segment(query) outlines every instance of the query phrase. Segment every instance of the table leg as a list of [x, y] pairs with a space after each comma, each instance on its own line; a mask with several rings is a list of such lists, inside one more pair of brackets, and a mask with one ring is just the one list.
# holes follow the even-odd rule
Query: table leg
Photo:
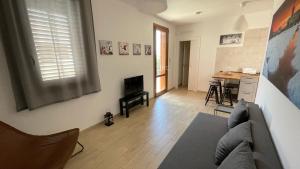
[[126, 118], [130, 117], [129, 116], [128, 103], [126, 100], [125, 104], [126, 114]]
[[122, 100], [119, 100], [120, 108], [120, 114], [123, 115], [123, 104]]
[[142, 95], [140, 99], [141, 105], [144, 105], [144, 96]]
[[149, 107], [149, 93], [146, 94], [147, 107]]

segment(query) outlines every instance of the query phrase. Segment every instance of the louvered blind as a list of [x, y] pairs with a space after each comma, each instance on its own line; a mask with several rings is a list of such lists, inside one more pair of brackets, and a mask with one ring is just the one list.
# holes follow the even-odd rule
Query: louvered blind
[[72, 36], [70, 28], [72, 26], [70, 22], [68, 17], [60, 14], [54, 13], [50, 13], [45, 11], [34, 9], [28, 8], [28, 13], [33, 35], [41, 75], [43, 81], [62, 79], [74, 77], [76, 76], [76, 68], [74, 52], [72, 46]]

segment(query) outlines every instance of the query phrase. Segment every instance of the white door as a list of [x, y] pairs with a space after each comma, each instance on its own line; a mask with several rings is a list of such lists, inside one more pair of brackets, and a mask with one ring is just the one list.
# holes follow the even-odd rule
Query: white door
[[197, 91], [198, 85], [198, 74], [199, 66], [200, 48], [200, 39], [198, 40], [191, 40], [190, 54], [189, 71], [189, 77], [188, 90]]

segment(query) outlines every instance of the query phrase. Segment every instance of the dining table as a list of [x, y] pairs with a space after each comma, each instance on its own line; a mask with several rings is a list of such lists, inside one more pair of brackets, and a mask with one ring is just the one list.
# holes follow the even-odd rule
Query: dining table
[[[239, 72], [227, 71], [219, 71], [221, 72], [216, 72], [212, 77], [213, 79], [218, 80], [222, 83], [221, 80], [222, 81], [228, 85], [229, 83], [231, 87], [231, 89], [233, 85], [236, 90], [235, 94], [231, 94], [231, 90], [229, 95], [236, 97], [237, 100], [244, 99], [249, 102], [254, 102], [256, 95], [259, 78], [260, 74], [259, 73], [255, 74], [251, 74]], [[232, 80], [237, 81], [239, 82], [232, 82]], [[222, 87], [220, 90], [222, 94]], [[220, 85], [223, 86], [222, 84]]]
[[217, 79], [232, 80], [241, 80], [241, 78], [246, 76], [257, 77], [260, 75], [258, 74], [250, 74], [239, 72], [223, 71], [219, 71], [221, 72], [216, 72], [212, 77], [212, 78]]

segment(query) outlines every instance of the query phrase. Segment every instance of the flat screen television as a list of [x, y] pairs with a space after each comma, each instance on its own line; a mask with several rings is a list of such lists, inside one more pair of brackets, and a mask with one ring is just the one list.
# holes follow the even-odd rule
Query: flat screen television
[[140, 93], [144, 91], [144, 86], [143, 75], [140, 76], [132, 77], [124, 79], [125, 96], [134, 95]]

